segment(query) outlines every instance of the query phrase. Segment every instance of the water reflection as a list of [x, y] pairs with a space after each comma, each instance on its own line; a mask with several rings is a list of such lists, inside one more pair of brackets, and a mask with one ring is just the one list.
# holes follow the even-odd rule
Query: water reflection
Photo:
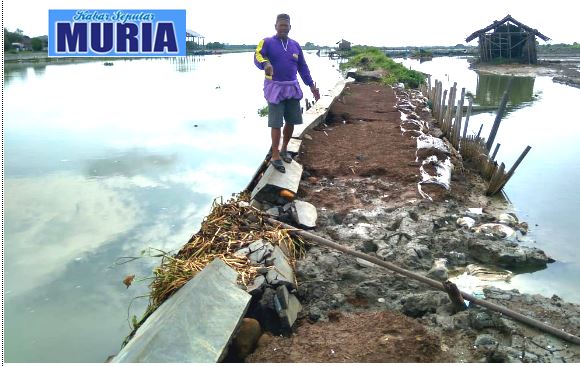
[[[499, 106], [502, 97], [507, 87], [510, 76], [477, 72], [477, 81], [476, 94], [474, 98], [475, 104], [483, 106]], [[535, 77], [513, 77], [512, 86], [509, 95], [509, 102], [512, 108], [534, 101], [534, 93], [533, 93]]]
[[[269, 135], [265, 119], [257, 116], [256, 111], [264, 105], [261, 74], [252, 64], [252, 52], [214, 56], [143, 60], [116, 60], [111, 68], [99, 61], [60, 65], [9, 67], [5, 75], [4, 101], [5, 217], [5, 268], [6, 360], [13, 362], [103, 362], [107, 356], [118, 352], [122, 340], [130, 331], [126, 321], [127, 308], [133, 297], [148, 294], [147, 281], [137, 282], [128, 289], [120, 281], [130, 273], [144, 280], [159, 263], [158, 258], [135, 261], [122, 266], [111, 266], [121, 256], [136, 256], [149, 247], [169, 251], [178, 249], [195, 233], [215, 198], [240, 191], [247, 183], [268, 147]], [[340, 75], [327, 59], [307, 55], [311, 70], [323, 92], [333, 87]], [[147, 300], [131, 308], [130, 315], [142, 316]], [[75, 92], [65, 95], [53, 91], [65, 83]]]
[[165, 155], [157, 154], [152, 154], [138, 150], [134, 150], [117, 156], [95, 159], [89, 159], [87, 163], [86, 174], [89, 177], [102, 177], [120, 175], [130, 177], [146, 172], [157, 172], [167, 170], [176, 164], [178, 158], [176, 154]]
[[170, 62], [175, 65], [175, 70], [179, 72], [187, 72], [192, 71], [196, 69], [199, 62], [205, 61], [204, 57], [200, 56], [190, 55], [190, 56], [170, 58], [169, 59]]

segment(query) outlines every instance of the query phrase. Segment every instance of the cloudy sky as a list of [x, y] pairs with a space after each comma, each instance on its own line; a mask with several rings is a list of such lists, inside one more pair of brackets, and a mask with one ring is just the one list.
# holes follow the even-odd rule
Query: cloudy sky
[[256, 44], [259, 38], [273, 34], [276, 14], [284, 11], [292, 16], [292, 30], [290, 36], [303, 44], [308, 41], [322, 45], [330, 45], [343, 38], [355, 43], [379, 46], [427, 45], [453, 45], [464, 42], [465, 38], [473, 32], [486, 26], [508, 14], [523, 23], [538, 30], [551, 39], [550, 43], [567, 43], [580, 42], [580, 27], [577, 22], [577, 13], [572, 2], [568, 0], [553, 0], [541, 5], [527, 0], [488, 0], [484, 2], [464, 1], [443, 1], [423, 0], [390, 2], [384, 1], [359, 1], [346, 3], [334, 1], [256, 1], [252, 0], [238, 1], [210, 0], [197, 1], [171, 0], [101, 0], [97, 1], [79, 0], [4, 0], [4, 26], [13, 32], [18, 27], [31, 36], [48, 34], [48, 9], [187, 9], [187, 28], [197, 31], [206, 37], [206, 42], [215, 41], [232, 44]]

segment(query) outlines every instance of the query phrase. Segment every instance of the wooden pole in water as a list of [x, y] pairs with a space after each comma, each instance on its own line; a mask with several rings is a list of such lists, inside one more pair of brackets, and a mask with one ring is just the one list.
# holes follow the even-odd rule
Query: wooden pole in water
[[513, 175], [516, 169], [525, 157], [532, 147], [528, 146], [527, 146], [518, 159], [512, 167], [505, 176], [503, 176], [498, 183], [498, 187], [494, 190], [496, 191], [491, 192], [492, 195], [500, 191], [507, 183]]
[[440, 91], [439, 86], [439, 80], [435, 80], [435, 94], [433, 100], [433, 116], [436, 120], [439, 114], [439, 110], [441, 101], [439, 95]]
[[494, 160], [497, 153], [501, 145], [500, 143], [497, 143], [493, 153], [491, 157], [491, 160]]
[[469, 103], [467, 111], [465, 123], [463, 133], [463, 137], [465, 140], [467, 133], [468, 125], [472, 110], [472, 107], [473, 101], [471, 97], [468, 97]]
[[461, 127], [463, 112], [463, 107], [465, 95], [465, 88], [462, 87], [461, 96], [458, 102], [453, 128], [452, 135], [452, 141], [456, 149], [460, 148], [459, 147], [459, 142]]
[[441, 102], [442, 103], [441, 106], [439, 113], [438, 120], [437, 118], [440, 127], [442, 130], [442, 127], [443, 117], [446, 112], [446, 100], [448, 92], [448, 90], [446, 89], [443, 94], [443, 96]]
[[513, 77], [510, 77], [508, 81], [507, 87], [501, 100], [499, 108], [488, 139], [486, 145], [486, 150], [490, 151], [497, 133], [502, 118], [506, 108], [509, 97], [509, 92], [511, 88], [513, 81]]
[[520, 156], [509, 171], [508, 170], [506, 183], [507, 183], [507, 179], [508, 181], [514, 173], [516, 169], [523, 160], [532, 147], [528, 146], [527, 146]]
[[500, 190], [497, 188], [501, 185], [500, 184], [504, 177], [505, 165], [503, 162], [499, 167], [492, 176], [489, 182], [489, 184], [488, 188], [486, 192], [486, 195], [492, 195], [496, 193]]
[[479, 138], [483, 127], [483, 124], [481, 124], [480, 128], [476, 136], [476, 138]]
[[445, 118], [443, 124], [444, 128], [443, 132], [448, 136], [449, 136], [449, 130], [454, 106], [455, 108], [455, 104], [456, 92], [457, 84], [455, 81], [454, 84], [450, 91], [449, 98], [449, 100]]

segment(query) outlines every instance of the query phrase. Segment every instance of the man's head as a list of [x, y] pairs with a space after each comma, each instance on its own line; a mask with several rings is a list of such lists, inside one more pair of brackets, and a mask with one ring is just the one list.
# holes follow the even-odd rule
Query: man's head
[[290, 22], [290, 18], [288, 14], [278, 14], [276, 20], [275, 28], [277, 32], [277, 36], [283, 39], [286, 39], [291, 28]]

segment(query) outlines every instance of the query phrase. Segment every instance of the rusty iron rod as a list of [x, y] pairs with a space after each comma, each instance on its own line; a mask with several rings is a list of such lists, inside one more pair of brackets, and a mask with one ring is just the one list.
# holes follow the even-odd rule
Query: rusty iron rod
[[[332, 241], [318, 236], [312, 233], [294, 227], [271, 218], [265, 220], [274, 225], [290, 230], [290, 235], [297, 235], [315, 242], [367, 261], [423, 283], [442, 291], [446, 291], [443, 283], [402, 268], [380, 259], [351, 249]], [[493, 310], [517, 320], [521, 322], [575, 344], [580, 345], [580, 337], [573, 335], [529, 317], [505, 307], [476, 297], [470, 294], [460, 291], [462, 297], [473, 303]]]

